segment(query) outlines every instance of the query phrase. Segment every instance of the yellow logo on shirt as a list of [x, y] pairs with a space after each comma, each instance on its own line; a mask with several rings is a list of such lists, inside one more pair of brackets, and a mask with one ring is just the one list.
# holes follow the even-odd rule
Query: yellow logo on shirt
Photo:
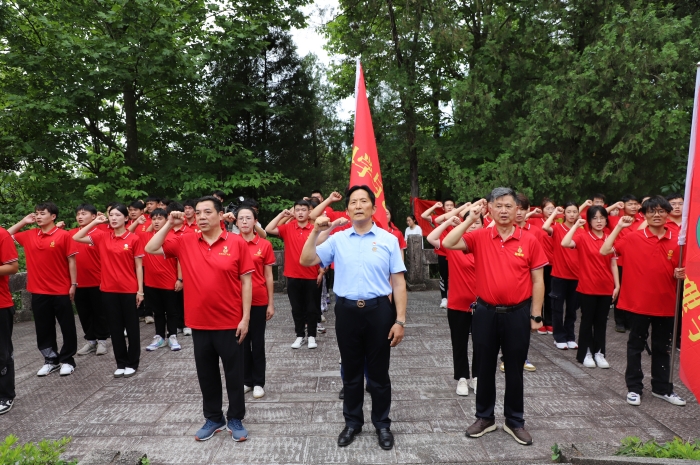
[[224, 246], [222, 250], [223, 251], [219, 253], [219, 255], [226, 256], [230, 256], [230, 254], [228, 252], [228, 247], [226, 246]]
[[257, 254], [253, 254], [256, 256], [260, 256], [262, 255], [262, 251], [260, 247], [259, 250], [255, 253]]
[[142, 227], [142, 232], [145, 232], [147, 227], [146, 227], [145, 223]]
[[129, 250], [129, 246], [128, 244], [124, 244], [124, 249], [122, 250]]
[[673, 255], [673, 250], [669, 250], [667, 255], [667, 259], [670, 260], [672, 259]]
[[515, 253], [514, 255], [520, 257], [524, 257], [523, 250], [522, 252], [522, 247], [518, 247], [518, 249]]
[[51, 248], [55, 247], [55, 243], [53, 240], [50, 244], [50, 247], [53, 247]]

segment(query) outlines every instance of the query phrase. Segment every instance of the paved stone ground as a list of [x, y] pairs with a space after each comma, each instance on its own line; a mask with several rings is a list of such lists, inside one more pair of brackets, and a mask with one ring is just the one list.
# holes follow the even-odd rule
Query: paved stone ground
[[[574, 360], [574, 351], [556, 351], [551, 336], [533, 335], [529, 358], [537, 367], [536, 373], [525, 373], [526, 421], [535, 442], [531, 447], [521, 446], [500, 429], [477, 440], [464, 437], [465, 428], [473, 421], [475, 395], [456, 396], [446, 312], [438, 308], [439, 294], [435, 292], [410, 293], [405, 341], [392, 351], [391, 373], [393, 389], [392, 426], [397, 442], [392, 452], [379, 449], [371, 425], [346, 449], [336, 447], [336, 438], [343, 426], [342, 405], [336, 396], [341, 386], [333, 314], [329, 314], [326, 335], [320, 335], [318, 350], [289, 348], [293, 338], [291, 312], [285, 295], [277, 295], [277, 313], [267, 328], [267, 396], [257, 401], [248, 393], [246, 425], [251, 434], [247, 442], [236, 444], [224, 432], [204, 443], [195, 442], [192, 435], [202, 425], [201, 399], [195, 371], [191, 338], [180, 337], [184, 350], [176, 353], [163, 348], [151, 354], [143, 351], [139, 373], [130, 379], [113, 379], [115, 365], [111, 355], [80, 357], [74, 375], [61, 379], [57, 373], [41, 379], [35, 375], [43, 360], [36, 349], [33, 322], [17, 324], [14, 337], [17, 367], [17, 402], [11, 413], [0, 417], [0, 438], [13, 433], [23, 442], [66, 436], [73, 438], [65, 456], [78, 459], [93, 449], [135, 449], [147, 453], [153, 463], [432, 463], [471, 463], [523, 461], [530, 463], [549, 463], [550, 447], [555, 443], [615, 442], [629, 435], [667, 440], [676, 435], [686, 438], [700, 437], [700, 408], [694, 396], [677, 380], [677, 392], [689, 402], [687, 407], [674, 406], [647, 394], [639, 408], [626, 405], [624, 377], [626, 336], [613, 332], [612, 321], [608, 331], [608, 359], [613, 369], [585, 369]], [[502, 424], [503, 373], [498, 372], [497, 423]], [[153, 335], [153, 325], [140, 325], [143, 348]], [[643, 355], [645, 373], [650, 373], [650, 357]], [[369, 399], [366, 395], [365, 416], [369, 421]], [[644, 391], [651, 392], [647, 377]]]

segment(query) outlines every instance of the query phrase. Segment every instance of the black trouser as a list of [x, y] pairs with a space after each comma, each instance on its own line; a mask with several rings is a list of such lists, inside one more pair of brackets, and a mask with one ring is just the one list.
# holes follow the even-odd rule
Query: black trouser
[[222, 386], [219, 359], [223, 365], [229, 405], [226, 418], [243, 420], [245, 416], [245, 404], [243, 388], [243, 351], [236, 335], [236, 329], [220, 330], [202, 330], [192, 329], [195, 362], [199, 383], [203, 398], [203, 413], [205, 418], [218, 422], [222, 417]]
[[176, 302], [177, 320], [177, 328], [185, 328], [184, 317], [184, 290], [175, 293]]
[[317, 323], [321, 323], [322, 309], [321, 300], [323, 293], [323, 282], [322, 280], [321, 285], [317, 285], [315, 298], [317, 315]]
[[391, 404], [391, 384], [389, 376], [390, 342], [387, 338], [396, 318], [396, 309], [387, 297], [380, 297], [361, 308], [351, 301], [338, 297], [335, 306], [336, 325], [335, 330], [342, 360], [344, 392], [343, 413], [347, 427], [360, 428], [364, 423], [363, 407], [364, 393], [363, 377], [366, 363], [368, 377], [367, 382], [372, 401], [371, 420], [376, 429], [389, 428], [391, 423], [389, 416]]
[[[463, 377], [469, 380], [470, 376], [468, 346], [469, 335], [472, 323], [472, 313], [464, 311], [454, 310], [448, 308], [447, 314], [452, 346], [454, 373], [454, 379], [458, 380]], [[472, 363], [472, 370], [476, 375], [476, 356], [474, 356]]]
[[[110, 331], [112, 338], [112, 345], [114, 354], [118, 369], [130, 368], [137, 369], [139, 365], [140, 347], [140, 329], [136, 303], [136, 294], [130, 293], [120, 293], [102, 292], [102, 300], [104, 309], [107, 313]], [[124, 332], [125, 328], [127, 332], [127, 336], [125, 339]], [[127, 342], [126, 338], [128, 338], [128, 349]]]
[[[77, 333], [72, 305], [69, 295], [56, 295], [32, 294], [32, 310], [34, 314], [34, 319], [38, 348], [44, 357], [47, 364], [67, 363], [75, 367], [74, 355], [77, 351]], [[57, 347], [56, 330], [56, 321], [59, 324], [63, 338], [63, 344], [59, 352]]]
[[592, 355], [600, 352], [605, 355], [606, 332], [608, 315], [612, 301], [612, 295], [592, 295], [579, 293], [581, 309], [581, 320], [579, 330], [579, 336], [577, 356], [576, 357], [579, 362], [583, 362], [589, 349]]
[[506, 424], [511, 428], [524, 427], [523, 368], [529, 348], [530, 336], [530, 305], [526, 304], [514, 311], [507, 313], [498, 313], [478, 303], [474, 312], [472, 322], [472, 337], [477, 370], [479, 387], [476, 396], [476, 417], [488, 420], [495, 420], [494, 410], [496, 399], [496, 389], [495, 378], [499, 349], [502, 353], [505, 366], [505, 381], [504, 412]]
[[641, 364], [641, 355], [644, 350], [645, 343], [649, 335], [649, 328], [651, 325], [651, 377], [652, 391], [658, 394], [671, 394], [673, 390], [673, 384], [669, 383], [671, 342], [672, 338], [674, 317], [664, 317], [643, 315], [627, 311], [627, 320], [630, 327], [630, 331], [627, 346], [627, 365], [625, 375], [628, 391], [642, 394], [644, 377]]
[[99, 287], [92, 287], [82, 288], [78, 287], [76, 290], [74, 301], [84, 334], [84, 338], [89, 341], [101, 340], [105, 340], [109, 338], [110, 334], [105, 310], [102, 305], [102, 296]]
[[296, 337], [304, 337], [306, 324], [309, 337], [316, 337], [316, 332], [318, 317], [318, 305], [320, 305], [320, 297], [318, 294], [318, 288], [314, 279], [287, 278], [287, 292], [291, 307], [295, 328]]
[[552, 326], [552, 299], [547, 297], [550, 295], [552, 288], [551, 277], [552, 265], [546, 265], [543, 269], [544, 282], [545, 286], [545, 294], [542, 317], [544, 326]]
[[556, 343], [565, 343], [569, 341], [575, 341], [575, 330], [576, 312], [579, 307], [577, 288], [578, 281], [575, 280], [552, 277], [551, 280], [552, 289], [550, 295], [552, 299], [552, 310], [553, 336]]
[[[614, 313], [614, 318], [616, 326], [624, 326], [627, 330], [629, 326], [627, 319], [630, 312], [618, 308], [617, 304], [619, 300], [615, 302]], [[623, 267], [618, 264], [618, 268], [620, 288], [622, 287], [623, 271]]]
[[[178, 323], [180, 319], [176, 292], [171, 289], [162, 289], [144, 286], [145, 301], [149, 301], [149, 305], [153, 312], [155, 323], [155, 334], [164, 338], [177, 334]], [[166, 324], [167, 326], [167, 334], [166, 331]]]
[[267, 305], [251, 307], [248, 333], [242, 344], [243, 348], [244, 368], [244, 384], [249, 387], [258, 386], [264, 387], [265, 383], [266, 360], [265, 353], [265, 340], [266, 318]]
[[16, 397], [15, 390], [15, 373], [12, 338], [14, 307], [0, 309], [0, 400], [12, 400]]
[[437, 255], [438, 263], [438, 267], [440, 279], [439, 286], [440, 286], [441, 298], [447, 298], [448, 290], [448, 261], [446, 257], [441, 255]]

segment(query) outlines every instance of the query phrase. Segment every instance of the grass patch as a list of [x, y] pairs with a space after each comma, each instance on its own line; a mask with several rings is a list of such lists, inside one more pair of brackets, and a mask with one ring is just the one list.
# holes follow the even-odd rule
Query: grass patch
[[71, 438], [63, 438], [57, 441], [43, 440], [38, 443], [29, 443], [22, 445], [17, 445], [18, 439], [15, 435], [9, 435], [0, 445], [0, 464], [27, 465], [72, 465], [77, 463], [77, 461], [66, 462], [60, 459], [60, 455], [64, 452], [67, 445], [71, 440]]
[[638, 437], [632, 436], [622, 439], [622, 446], [614, 455], [656, 458], [681, 459], [700, 460], [700, 443], [696, 440], [684, 441], [676, 436], [673, 441], [659, 444], [655, 440], [643, 441]]

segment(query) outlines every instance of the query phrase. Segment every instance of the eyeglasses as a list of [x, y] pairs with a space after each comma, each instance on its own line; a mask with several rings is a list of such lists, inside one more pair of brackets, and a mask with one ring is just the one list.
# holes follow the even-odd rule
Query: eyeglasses
[[663, 216], [668, 214], [668, 212], [662, 209], [655, 209], [657, 210], [648, 211], [647, 214], [654, 216], [658, 214], [659, 216]]

